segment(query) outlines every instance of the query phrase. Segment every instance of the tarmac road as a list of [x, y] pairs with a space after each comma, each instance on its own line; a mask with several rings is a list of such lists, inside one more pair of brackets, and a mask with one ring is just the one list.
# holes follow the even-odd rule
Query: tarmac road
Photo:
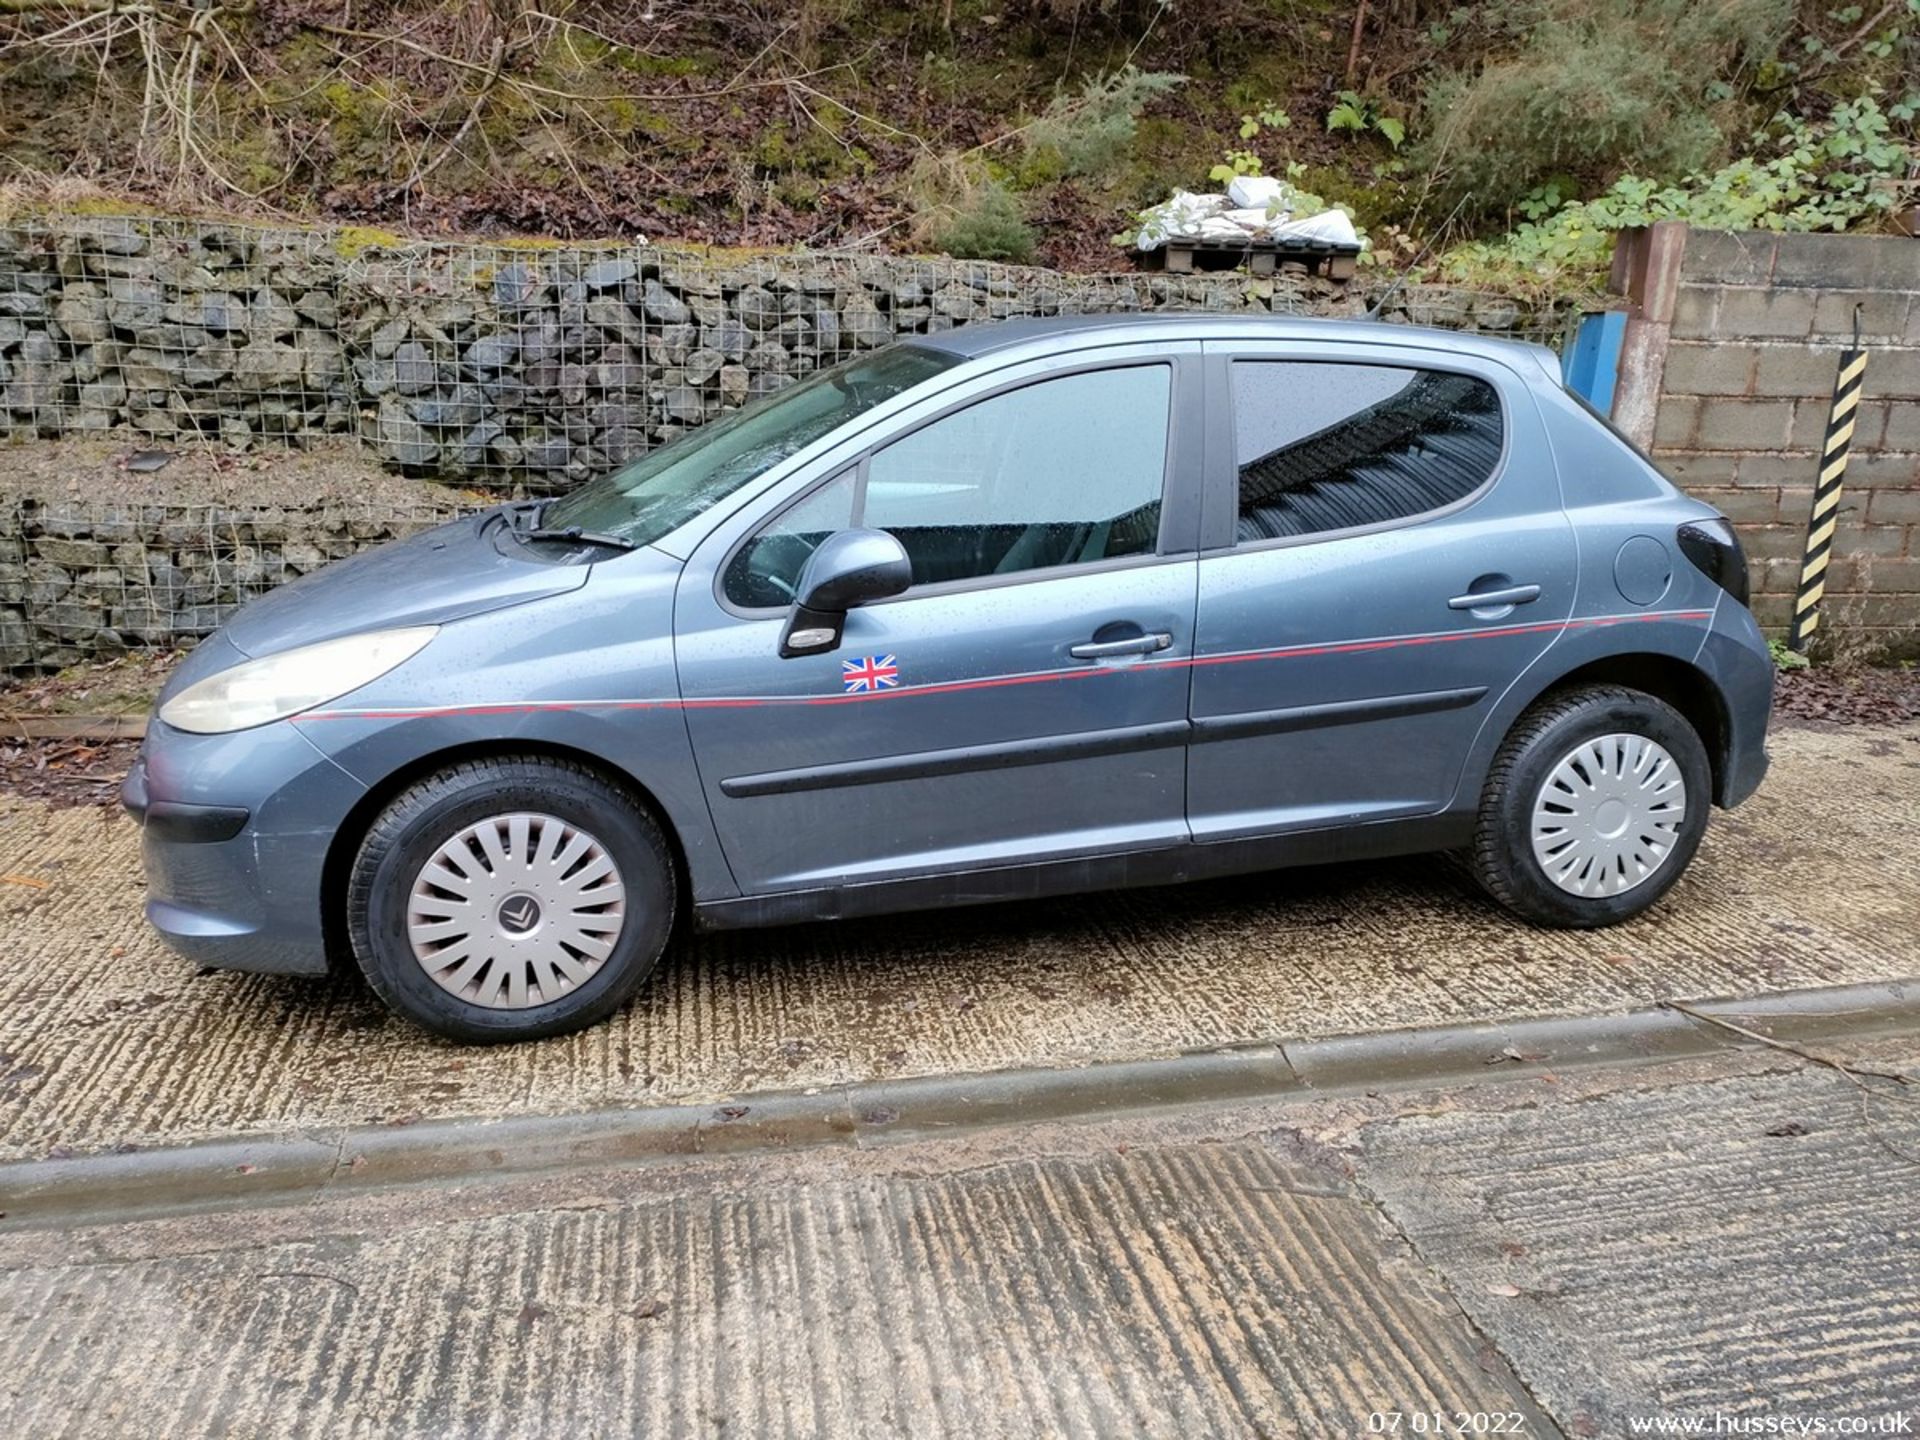
[[0, 1160], [33, 1159], [312, 1128], [465, 1116], [513, 1116], [713, 1100], [769, 1088], [796, 1090], [878, 1079], [1136, 1059], [1235, 1044], [1500, 1018], [1611, 1013], [1675, 997], [1735, 996], [1920, 975], [1920, 727], [1776, 732], [1773, 773], [1757, 798], [1733, 814], [1718, 814], [1690, 875], [1652, 916], [1613, 930], [1579, 934], [1529, 930], [1492, 907], [1447, 863], [1431, 859], [1296, 872], [1191, 887], [698, 939], [669, 961], [627, 1012], [585, 1034], [507, 1049], [467, 1050], [428, 1038], [385, 1014], [356, 984], [199, 973], [159, 945], [143, 924], [135, 829], [117, 814], [0, 799]]

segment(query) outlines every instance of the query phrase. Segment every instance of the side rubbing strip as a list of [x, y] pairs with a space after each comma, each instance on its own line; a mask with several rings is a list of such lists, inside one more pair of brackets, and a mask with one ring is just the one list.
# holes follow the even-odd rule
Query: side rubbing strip
[[1194, 722], [1193, 742], [1199, 744], [1409, 716], [1467, 707], [1479, 701], [1488, 692], [1485, 686], [1375, 698], [1202, 718]]
[[743, 798], [1001, 769], [1169, 747], [1184, 743], [1190, 727], [1182, 720], [1069, 736], [1053, 736], [807, 767], [722, 779], [719, 789], [729, 797]]
[[1852, 347], [1842, 353], [1819, 462], [1801, 574], [1791, 626], [1789, 645], [1797, 652], [1804, 652], [1817, 628], [1837, 524], [1842, 488], [1867, 359], [1859, 340], [1858, 308]]

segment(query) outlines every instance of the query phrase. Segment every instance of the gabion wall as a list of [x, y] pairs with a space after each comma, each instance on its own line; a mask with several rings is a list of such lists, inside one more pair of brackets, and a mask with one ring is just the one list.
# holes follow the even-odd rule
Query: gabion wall
[[[54, 436], [126, 428], [156, 443], [298, 444], [323, 435], [359, 435], [392, 468], [539, 493], [566, 489], [807, 371], [904, 336], [1010, 316], [1164, 309], [1255, 309], [1315, 315], [1363, 309], [1360, 289], [1291, 267], [1259, 281], [1245, 275], [1075, 275], [982, 263], [799, 253], [736, 259], [643, 247], [563, 247], [404, 242], [362, 231], [292, 231], [145, 217], [27, 218], [0, 227], [0, 436]], [[1533, 310], [1509, 298], [1414, 286], [1395, 297], [1394, 317], [1558, 341], [1568, 316]]]
[[0, 509], [0, 671], [54, 668], [133, 647], [173, 648], [203, 639], [247, 600], [354, 551], [405, 536], [453, 517], [462, 509], [450, 495], [446, 507], [385, 503], [265, 506], [6, 502]]
[[[1088, 275], [948, 260], [800, 253], [739, 257], [632, 246], [483, 245], [402, 240], [360, 230], [306, 231], [145, 217], [33, 217], [0, 224], [0, 442], [117, 431], [139, 446], [295, 447], [327, 437], [361, 439], [388, 468], [522, 494], [563, 491], [811, 370], [907, 336], [1014, 316], [1171, 309], [1347, 315], [1365, 309], [1363, 287], [1286, 266], [1278, 276], [1137, 274]], [[127, 647], [193, 644], [246, 600], [341, 555], [436, 524], [468, 505], [449, 491], [445, 507], [370, 499], [356, 506], [144, 503], [101, 507], [40, 496], [0, 502], [0, 670], [48, 669]], [[1499, 296], [1413, 285], [1395, 295], [1387, 317], [1558, 343], [1572, 315]]]

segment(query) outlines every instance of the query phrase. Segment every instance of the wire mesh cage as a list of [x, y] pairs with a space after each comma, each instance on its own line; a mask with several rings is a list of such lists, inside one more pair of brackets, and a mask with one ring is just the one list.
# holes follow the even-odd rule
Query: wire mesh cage
[[355, 551], [406, 536], [456, 516], [464, 507], [451, 495], [444, 506], [333, 502], [322, 506], [132, 503], [121, 505], [13, 500], [0, 507], [0, 670], [21, 672], [52, 669], [130, 648], [179, 648], [202, 640], [248, 600]]
[[[43, 216], [0, 222], [0, 441], [115, 432], [142, 446], [239, 450], [359, 441], [383, 468], [503, 495], [563, 492], [812, 371], [901, 339], [992, 319], [1163, 310], [1358, 314], [1363, 286], [1284, 265], [1278, 274], [1075, 274], [962, 260], [800, 252], [742, 255], [619, 244], [472, 243], [145, 216]], [[118, 646], [191, 643], [246, 599], [338, 555], [451, 514], [466, 502], [449, 490], [445, 510], [371, 507], [356, 517], [327, 507], [137, 504], [103, 510], [23, 499], [0, 507], [0, 668], [45, 668]], [[1486, 330], [1556, 344], [1573, 315], [1500, 297], [1416, 284], [1397, 292], [1387, 318]]]
[[[1171, 309], [1346, 313], [1360, 309], [1357, 289], [1298, 267], [1273, 275], [1072, 274], [960, 260], [794, 252], [741, 257], [648, 247], [410, 241], [363, 231], [300, 231], [156, 217], [31, 217], [0, 228], [0, 435], [66, 435], [126, 427], [159, 443], [206, 442], [241, 448], [358, 435], [392, 468], [531, 493], [562, 491], [808, 372], [902, 337], [1015, 316]], [[1503, 298], [1424, 299], [1415, 289], [1396, 305], [1396, 316], [1530, 334], [1558, 325]]]

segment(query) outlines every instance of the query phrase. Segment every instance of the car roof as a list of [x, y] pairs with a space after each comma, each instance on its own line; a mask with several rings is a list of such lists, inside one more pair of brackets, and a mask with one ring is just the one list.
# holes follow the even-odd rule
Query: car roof
[[1032, 317], [969, 324], [934, 333], [901, 338], [968, 359], [1026, 345], [1040, 350], [1077, 348], [1077, 344], [1188, 340], [1309, 340], [1358, 343], [1399, 343], [1483, 355], [1512, 364], [1524, 357], [1528, 367], [1543, 366], [1557, 382], [1560, 363], [1552, 351], [1538, 344], [1468, 332], [1411, 326], [1369, 319], [1341, 319], [1257, 313], [1172, 312], [1106, 313]]

